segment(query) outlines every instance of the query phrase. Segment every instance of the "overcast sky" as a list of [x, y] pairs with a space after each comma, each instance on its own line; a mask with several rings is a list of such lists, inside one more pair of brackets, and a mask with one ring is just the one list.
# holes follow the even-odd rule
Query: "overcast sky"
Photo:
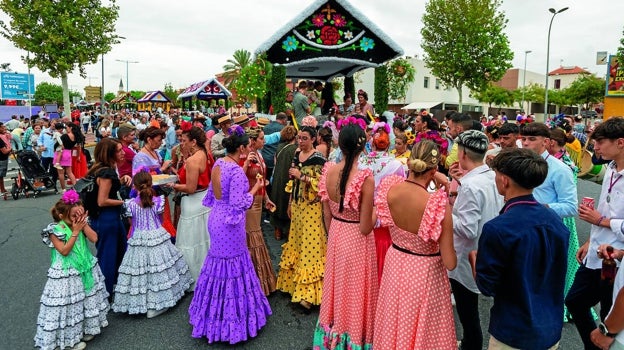
[[[114, 60], [139, 61], [129, 65], [129, 86], [131, 90], [162, 90], [165, 83], [172, 83], [174, 88], [184, 88], [195, 82], [202, 81], [222, 71], [222, 67], [237, 48], [253, 51], [314, 1], [240, 0], [216, 1], [194, 0], [176, 1], [152, 0], [119, 0], [120, 14], [117, 23], [117, 34], [126, 38], [105, 56], [105, 92], [116, 92], [121, 78], [126, 86], [126, 64]], [[570, 8], [555, 17], [551, 34], [550, 71], [562, 64], [566, 66], [577, 65], [601, 76], [605, 75], [606, 67], [595, 65], [597, 51], [616, 52], [624, 25], [620, 17], [624, 10], [624, 0], [503, 0], [502, 9], [509, 21], [506, 30], [514, 55], [513, 64], [514, 68], [523, 68], [526, 49], [532, 51], [527, 58], [527, 70], [545, 74], [548, 25], [551, 17], [548, 8]], [[422, 57], [420, 30], [423, 26], [424, 1], [391, 0], [351, 0], [352, 4], [402, 47], [406, 55]], [[0, 63], [10, 62], [12, 70], [26, 73], [27, 67], [19, 58], [26, 53], [17, 49], [6, 38], [0, 37]], [[101, 61], [86, 68], [89, 79], [83, 79], [76, 73], [70, 75], [69, 82], [70, 88], [81, 91], [87, 85], [99, 86], [101, 82]], [[48, 81], [60, 84], [60, 79], [53, 79], [33, 67], [36, 83]], [[7, 21], [7, 15], [0, 11], [0, 19]]]

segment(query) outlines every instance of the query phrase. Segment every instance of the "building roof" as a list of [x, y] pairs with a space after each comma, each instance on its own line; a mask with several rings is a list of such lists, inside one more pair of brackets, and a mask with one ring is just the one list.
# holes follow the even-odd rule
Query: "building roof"
[[550, 72], [549, 75], [563, 75], [582, 74], [591, 74], [590, 72], [580, 67], [576, 66], [562, 66]]

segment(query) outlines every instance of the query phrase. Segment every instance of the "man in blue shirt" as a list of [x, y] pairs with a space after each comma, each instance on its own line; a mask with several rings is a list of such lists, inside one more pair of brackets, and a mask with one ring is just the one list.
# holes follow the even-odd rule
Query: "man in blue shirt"
[[51, 176], [55, 184], [58, 178], [58, 173], [53, 166], [53, 162], [55, 146], [55, 140], [53, 136], [54, 130], [53, 128], [49, 126], [47, 119], [44, 119], [44, 127], [41, 132], [37, 142], [39, 146], [39, 151], [41, 155], [41, 163], [43, 167]]
[[494, 297], [494, 304], [490, 312], [489, 331], [491, 335], [489, 349], [557, 349], [563, 327], [564, 285], [567, 268], [567, 257], [569, 234], [567, 229], [554, 211], [541, 205], [533, 196], [533, 189], [543, 183], [549, 171], [547, 161], [529, 149], [504, 149], [491, 163], [498, 192], [503, 195], [506, 202], [500, 215], [485, 224], [479, 242], [476, 263], [476, 283], [483, 295]]

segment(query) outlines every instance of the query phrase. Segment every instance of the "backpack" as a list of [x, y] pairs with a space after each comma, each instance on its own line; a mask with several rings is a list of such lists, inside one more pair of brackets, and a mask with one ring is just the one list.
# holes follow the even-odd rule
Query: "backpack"
[[96, 218], [100, 215], [100, 209], [97, 203], [98, 188], [95, 175], [88, 175], [78, 180], [74, 186], [74, 190], [78, 193], [81, 200], [85, 208], [89, 213], [89, 217]]

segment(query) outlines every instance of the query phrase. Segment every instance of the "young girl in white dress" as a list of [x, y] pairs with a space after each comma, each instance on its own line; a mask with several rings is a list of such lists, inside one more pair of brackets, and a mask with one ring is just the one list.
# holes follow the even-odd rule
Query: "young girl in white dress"
[[35, 339], [35, 346], [44, 349], [84, 349], [88, 341], [101, 332], [101, 328], [108, 326], [106, 316], [109, 310], [108, 294], [105, 288], [104, 279], [96, 258], [90, 252], [87, 241], [96, 242], [98, 238], [97, 234], [87, 223], [87, 215], [78, 194], [73, 190], [68, 190], [50, 211], [55, 222], [42, 231], [43, 242], [51, 248], [51, 266], [48, 271], [48, 278], [41, 297]]
[[148, 172], [140, 171], [134, 176], [133, 183], [138, 196], [125, 202], [125, 214], [132, 217], [132, 225], [131, 236], [128, 240], [128, 246], [119, 270], [119, 277], [114, 291], [115, 297], [112, 307], [115, 312], [126, 312], [130, 314], [142, 314], [147, 313], [147, 318], [153, 318], [164, 312], [169, 308], [175, 306], [190, 286], [192, 281], [188, 266], [180, 252], [170, 240], [171, 236], [162, 225], [162, 216], [166, 198], [162, 196], [156, 196], [152, 186], [152, 177]]

